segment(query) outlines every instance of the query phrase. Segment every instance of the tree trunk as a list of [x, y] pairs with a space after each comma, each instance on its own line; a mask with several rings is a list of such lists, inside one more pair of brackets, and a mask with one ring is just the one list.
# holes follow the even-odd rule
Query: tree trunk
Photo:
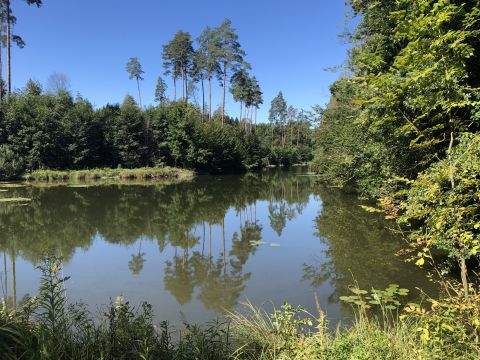
[[254, 129], [256, 132], [257, 120], [257, 112], [258, 108], [256, 106], [255, 108], [255, 120]]
[[182, 100], [186, 99], [185, 98], [185, 76], [183, 68], [181, 72], [182, 78]]
[[239, 123], [241, 123], [242, 119], [243, 107], [243, 103], [244, 102], [240, 101], [240, 112]]
[[225, 106], [226, 88], [227, 70], [227, 64], [225, 61], [224, 66], [223, 82], [223, 86], [222, 105], [222, 127], [224, 126], [225, 110]]
[[[454, 168], [452, 162], [452, 155], [455, 138], [455, 128], [452, 119], [449, 120], [450, 134], [450, 140], [448, 150], [447, 150], [449, 166], [450, 167], [448, 176], [449, 178], [452, 191], [455, 189], [455, 181]], [[468, 277], [468, 271], [466, 263], [465, 257], [460, 258], [461, 279], [464, 291], [464, 296], [467, 302], [469, 298]]]
[[281, 124], [281, 130], [280, 139], [281, 145], [283, 148], [284, 144], [284, 126], [282, 122]]
[[460, 261], [461, 275], [462, 284], [463, 286], [465, 299], [468, 300], [469, 296], [468, 279], [467, 274], [468, 276], [468, 270], [466, 264], [465, 258], [462, 258]]
[[212, 121], [212, 101], [211, 84], [211, 77], [208, 78], [209, 96], [209, 121]]
[[188, 102], [189, 95], [188, 92], [188, 74], [186, 70], [184, 70], [185, 76], [185, 93], [186, 97], [185, 97], [187, 104]]
[[[150, 158], [149, 136], [150, 126], [150, 119], [148, 115], [146, 116], [145, 116], [144, 135], [145, 139], [146, 151], [148, 155], [148, 158]], [[142, 103], [140, 93], [139, 91], [140, 101], [140, 106], [142, 109]]]
[[247, 124], [246, 120], [248, 116], [247, 113], [248, 115], [248, 107], [246, 107], [245, 114], [246, 112], [245, 117], [245, 118], [243, 122], [244, 126], [244, 130], [246, 134], [247, 132]]
[[6, 0], [7, 23], [6, 33], [7, 57], [7, 95], [10, 96], [11, 92], [11, 31], [10, 4], [10, 0]]
[[139, 102], [141, 110], [143, 108], [142, 103], [141, 93], [140, 89], [139, 80], [137, 77], [137, 86], [139, 98]]
[[451, 189], [453, 190], [455, 187], [455, 182], [452, 164], [451, 162], [451, 158], [454, 142], [454, 131], [452, 123], [452, 121], [450, 121], [451, 130], [450, 131], [450, 140], [449, 147], [447, 152], [450, 165], [449, 175], [449, 179], [451, 184]]
[[252, 132], [253, 122], [253, 118], [254, 110], [253, 106], [251, 107], [250, 120], [250, 135]]
[[[2, 60], [3, 62], [2, 55], [2, 47], [0, 42], [0, 102], [3, 98], [3, 75]], [[1, 16], [0, 17], [0, 39], [2, 38], [3, 34], [3, 20]], [[0, 9], [2, 5], [2, 1], [0, 1]]]
[[205, 118], [205, 97], [204, 84], [204, 80], [202, 77], [201, 81], [202, 91], [202, 119], [204, 122]]
[[[448, 161], [450, 165], [450, 168], [448, 176], [450, 180], [450, 186], [453, 191], [455, 188], [455, 175], [453, 171], [452, 156], [453, 146], [455, 142], [455, 129], [452, 118], [449, 120], [450, 132], [450, 143], [448, 144], [448, 148], [447, 152], [448, 156]], [[468, 272], [467, 265], [465, 261], [465, 257], [460, 258], [460, 276], [462, 279], [463, 290], [465, 298], [468, 301], [469, 296], [468, 291]]]
[[176, 91], [177, 93], [176, 86], [176, 78], [178, 77], [174, 76], [173, 75], [174, 89], [174, 102], [176, 102]]

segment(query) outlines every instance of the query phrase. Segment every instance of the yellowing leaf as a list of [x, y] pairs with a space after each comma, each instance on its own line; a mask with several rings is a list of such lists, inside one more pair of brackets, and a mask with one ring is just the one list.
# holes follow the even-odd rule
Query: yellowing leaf
[[425, 259], [423, 258], [421, 258], [417, 260], [416, 263], [417, 266], [421, 266], [424, 265], [425, 261]]

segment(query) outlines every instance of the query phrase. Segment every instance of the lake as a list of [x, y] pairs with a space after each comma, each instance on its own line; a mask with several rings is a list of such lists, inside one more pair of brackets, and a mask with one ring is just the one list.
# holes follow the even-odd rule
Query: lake
[[2, 267], [2, 293], [19, 299], [28, 294], [37, 294], [40, 274], [36, 267], [44, 254], [55, 253], [64, 259], [64, 274], [72, 277], [65, 283], [69, 301], [84, 301], [94, 311], [120, 295], [135, 305], [145, 301], [152, 304], [158, 320], [168, 320], [175, 325], [185, 321], [199, 323], [212, 319], [226, 311], [238, 308], [246, 301], [271, 309], [271, 304], [280, 305], [285, 301], [315, 312], [315, 294], [332, 322], [347, 321], [352, 317], [351, 307], [338, 300], [341, 295], [349, 295], [348, 287], [357, 282], [361, 288], [384, 288], [393, 282], [411, 290], [410, 298], [418, 296], [417, 287], [432, 292], [432, 284], [427, 281], [423, 270], [395, 255], [404, 245], [401, 240], [385, 228], [388, 224], [377, 214], [370, 214], [361, 209], [355, 196], [316, 184], [316, 178], [300, 167], [289, 170], [269, 170], [259, 174], [219, 176], [199, 176], [190, 182], [176, 183], [107, 184], [46, 186], [41, 184], [16, 186], [0, 185], [0, 197], [23, 197], [31, 200], [23, 203], [0, 203], [0, 251], [5, 254], [6, 278]]

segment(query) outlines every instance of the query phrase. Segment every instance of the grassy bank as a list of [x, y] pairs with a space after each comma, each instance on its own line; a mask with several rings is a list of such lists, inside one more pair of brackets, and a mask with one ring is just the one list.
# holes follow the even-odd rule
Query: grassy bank
[[[366, 359], [478, 359], [480, 355], [478, 342], [456, 336], [453, 327], [441, 326], [444, 334], [432, 331], [425, 336], [426, 321], [420, 317], [404, 317], [395, 311], [383, 312], [383, 316], [372, 316], [358, 307], [356, 322], [347, 328], [338, 327], [335, 332], [330, 331], [326, 317], [319, 307], [317, 316], [312, 316], [301, 309], [286, 305], [269, 313], [247, 304], [245, 311], [226, 314], [223, 320], [212, 322], [203, 326], [187, 325], [181, 330], [171, 328], [165, 321], [155, 326], [151, 306], [145, 303], [138, 307], [134, 307], [119, 297], [96, 315], [92, 315], [83, 304], [68, 304], [64, 288], [65, 279], [61, 277], [62, 267], [58, 259], [52, 258], [45, 261], [40, 267], [42, 274], [40, 291], [37, 297], [23, 300], [17, 310], [3, 302], [0, 306], [0, 353], [3, 359], [216, 359]], [[455, 323], [461, 323], [461, 319], [455, 315]], [[439, 326], [438, 319], [433, 322]]]
[[112, 169], [108, 168], [70, 171], [44, 170], [37, 170], [25, 175], [24, 180], [29, 181], [52, 182], [75, 181], [75, 182], [88, 181], [96, 181], [105, 179], [114, 180], [153, 180], [176, 179], [189, 179], [194, 176], [194, 172], [190, 170], [169, 167], [157, 168], [154, 167], [150, 168], [120, 169], [122, 168]]

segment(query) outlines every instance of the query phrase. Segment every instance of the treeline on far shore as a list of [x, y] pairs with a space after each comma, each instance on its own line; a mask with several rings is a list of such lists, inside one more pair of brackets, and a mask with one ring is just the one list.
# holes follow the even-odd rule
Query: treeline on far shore
[[107, 105], [96, 110], [88, 100], [78, 95], [74, 98], [70, 93], [61, 90], [54, 94], [44, 92], [38, 83], [30, 80], [24, 88], [2, 101], [0, 111], [0, 180], [19, 179], [23, 174], [39, 169], [74, 170], [98, 168], [126, 168], [174, 166], [212, 173], [237, 172], [273, 165], [285, 165], [309, 161], [311, 157], [311, 124], [306, 117], [291, 118], [286, 123], [246, 124], [228, 116], [222, 127], [220, 111], [215, 112], [211, 120], [203, 116], [199, 106], [182, 101], [174, 102], [163, 101], [159, 106], [141, 109], [130, 95], [121, 104]]

